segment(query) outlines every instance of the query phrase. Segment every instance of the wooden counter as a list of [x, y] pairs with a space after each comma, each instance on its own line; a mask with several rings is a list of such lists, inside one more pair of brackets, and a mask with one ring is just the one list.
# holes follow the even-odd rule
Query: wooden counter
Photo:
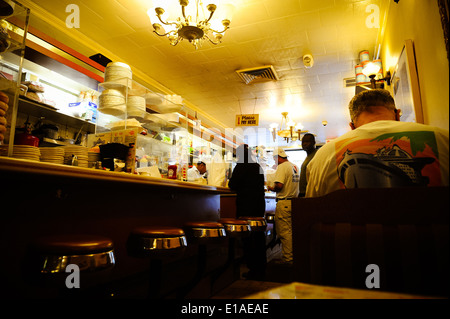
[[[148, 262], [127, 256], [125, 245], [130, 229], [139, 226], [150, 225], [182, 227], [188, 221], [217, 221], [220, 217], [220, 194], [232, 194], [228, 188], [218, 187], [128, 174], [39, 162], [34, 162], [0, 156], [1, 207], [0, 212], [0, 249], [2, 253], [2, 262], [0, 268], [0, 280], [3, 286], [2, 293], [7, 298], [32, 298], [45, 296], [44, 292], [29, 285], [23, 278], [21, 271], [23, 257], [26, 252], [27, 246], [34, 238], [44, 235], [85, 233], [106, 236], [114, 240], [117, 262], [114, 271], [114, 279], [123, 278], [147, 270]], [[182, 261], [173, 263], [173, 268], [166, 266], [167, 271], [174, 271], [170, 275], [180, 283], [188, 279], [190, 274], [195, 272], [197, 247], [191, 246], [187, 251]], [[212, 254], [211, 267], [220, 267], [227, 258], [226, 243]], [[211, 285], [201, 293], [192, 297], [208, 297], [215, 288]], [[222, 281], [223, 286], [229, 284], [236, 279], [231, 277]], [[134, 298], [135, 289], [130, 288], [128, 297]]]

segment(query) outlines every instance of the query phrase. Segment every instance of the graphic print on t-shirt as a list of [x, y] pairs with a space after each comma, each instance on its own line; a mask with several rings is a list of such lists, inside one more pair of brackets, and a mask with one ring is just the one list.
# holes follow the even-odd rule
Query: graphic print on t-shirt
[[300, 176], [299, 171], [297, 166], [293, 164], [292, 167], [293, 174], [292, 177], [292, 182], [296, 183], [299, 182], [300, 178]]
[[441, 186], [441, 178], [438, 152], [436, 139], [434, 133], [429, 131], [411, 131], [409, 132], [399, 132], [383, 134], [375, 138], [367, 139], [348, 139], [336, 144], [336, 156], [337, 172], [344, 188], [390, 187], [425, 186]]

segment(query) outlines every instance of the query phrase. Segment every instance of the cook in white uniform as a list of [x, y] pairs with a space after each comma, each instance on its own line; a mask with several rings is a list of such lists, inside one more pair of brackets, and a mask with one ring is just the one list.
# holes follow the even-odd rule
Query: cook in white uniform
[[204, 175], [206, 172], [206, 165], [204, 162], [200, 161], [197, 164], [197, 166], [193, 166], [192, 168], [188, 169], [187, 174], [188, 181], [195, 181], [203, 177], [203, 173]]
[[277, 201], [275, 215], [275, 221], [276, 231], [280, 238], [282, 246], [282, 263], [293, 263], [292, 242], [292, 231], [291, 212], [292, 208], [290, 199], [298, 197], [299, 189], [300, 170], [296, 165], [288, 161], [286, 153], [282, 148], [274, 149], [274, 159], [278, 164], [274, 180], [274, 186], [269, 186], [268, 189], [277, 193], [276, 198]]

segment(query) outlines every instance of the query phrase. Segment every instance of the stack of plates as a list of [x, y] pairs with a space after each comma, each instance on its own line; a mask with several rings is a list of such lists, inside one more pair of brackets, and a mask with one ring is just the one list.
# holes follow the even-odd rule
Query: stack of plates
[[[40, 156], [41, 154], [39, 148], [34, 146], [22, 145], [15, 145], [14, 144], [12, 157], [15, 158], [25, 159], [27, 160], [40, 161]], [[8, 145], [4, 144], [6, 145], [0, 145], [0, 155], [5, 156], [7, 156], [8, 150]]]
[[140, 119], [142, 119], [146, 110], [146, 101], [144, 97], [140, 96], [128, 96], [127, 105], [127, 114], [128, 118], [133, 117]]
[[42, 158], [40, 158], [42, 162], [46, 162], [58, 164], [64, 164], [64, 157], [65, 153], [64, 148], [60, 147], [40, 147], [41, 157]]
[[101, 160], [100, 153], [94, 152], [89, 151], [88, 154], [88, 168], [95, 167], [96, 163], [97, 162]]
[[86, 147], [81, 146], [77, 145], [68, 145], [63, 147], [64, 149], [64, 164], [68, 165], [72, 165], [72, 162], [73, 156], [77, 156], [78, 162], [78, 166], [81, 167], [88, 167], [88, 148]]

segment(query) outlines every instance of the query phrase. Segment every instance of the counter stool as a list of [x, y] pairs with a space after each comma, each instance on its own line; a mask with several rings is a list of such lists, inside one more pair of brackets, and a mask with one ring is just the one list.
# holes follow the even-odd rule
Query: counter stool
[[267, 225], [266, 221], [264, 217], [263, 217], [243, 216], [242, 215], [239, 219], [247, 221], [247, 222], [250, 226], [253, 232], [254, 231], [263, 231], [265, 232]]
[[[247, 221], [238, 219], [230, 218], [223, 218], [218, 221], [224, 225], [226, 234], [229, 239], [228, 246], [228, 259], [224, 266], [219, 269], [214, 277], [213, 282], [218, 279], [218, 277], [227, 271], [231, 265], [232, 267], [233, 275], [236, 271], [237, 275], [232, 277], [239, 277], [239, 268], [240, 262], [235, 262], [236, 256], [236, 246], [239, 240], [241, 242], [241, 246], [243, 246], [242, 240], [249, 237], [251, 234], [251, 228]], [[237, 267], [234, 266], [237, 265]]]
[[272, 248], [276, 246], [280, 241], [280, 240], [281, 239], [277, 238], [277, 235], [275, 223], [275, 213], [273, 212], [266, 212], [265, 215], [265, 219], [268, 227], [270, 223], [271, 225], [271, 229], [269, 230], [267, 230], [267, 235], [271, 235], [271, 239], [269, 243], [267, 244], [267, 248]]
[[203, 221], [199, 221], [197, 222], [189, 222], [184, 225], [184, 230], [187, 236], [188, 242], [190, 244], [198, 244], [197, 268], [196, 273], [191, 281], [183, 288], [179, 292], [178, 298], [184, 298], [201, 280], [206, 272], [207, 266], [207, 244], [217, 243], [226, 238], [227, 235], [223, 224], [217, 222]]
[[267, 225], [266, 221], [264, 217], [242, 216], [238, 218], [245, 221], [250, 225], [251, 229], [251, 234], [250, 238], [245, 240], [245, 245], [244, 250], [246, 262], [249, 269], [249, 271], [247, 274], [243, 274], [243, 276], [249, 279], [260, 280], [264, 280], [265, 272], [267, 263], [266, 242], [266, 231]]
[[[109, 279], [106, 275], [106, 271], [115, 265], [115, 254], [112, 240], [102, 236], [76, 234], [78, 235], [71, 235], [49, 236], [37, 238], [30, 246], [27, 257], [27, 270], [32, 277], [33, 282], [41, 286], [50, 286], [59, 290], [59, 297], [67, 296], [65, 297], [85, 296], [93, 294], [99, 294], [106, 298], [107, 292], [97, 289]], [[73, 265], [77, 265], [80, 272], [77, 278], [73, 268], [66, 266]], [[104, 276], [100, 276], [100, 271], [103, 271]], [[96, 272], [91, 276], [88, 274]], [[69, 278], [72, 273], [74, 275]]]
[[160, 293], [162, 278], [162, 262], [168, 258], [181, 256], [187, 245], [185, 234], [182, 228], [168, 227], [146, 226], [136, 228], [131, 231], [127, 241], [127, 251], [130, 256], [140, 258], [150, 258], [149, 273], [148, 298], [154, 299], [160, 297]]
[[229, 260], [233, 262], [235, 255], [235, 245], [236, 239], [243, 238], [250, 236], [251, 232], [251, 228], [248, 222], [244, 220], [229, 218], [223, 218], [218, 221], [224, 225], [226, 234], [229, 238]]

